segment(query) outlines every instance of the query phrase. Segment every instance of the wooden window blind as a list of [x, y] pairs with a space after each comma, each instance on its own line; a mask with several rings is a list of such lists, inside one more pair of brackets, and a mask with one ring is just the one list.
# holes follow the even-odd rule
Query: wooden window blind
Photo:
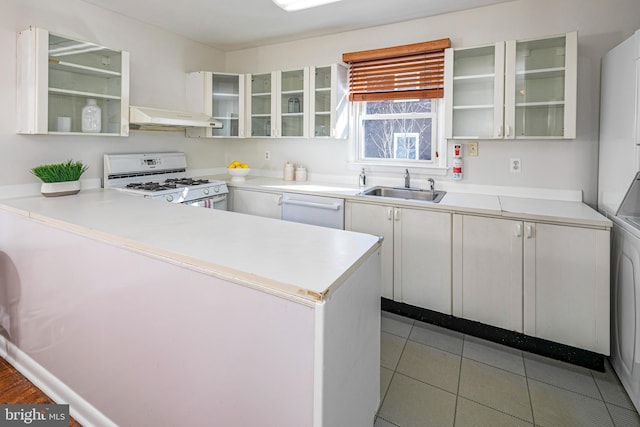
[[450, 40], [446, 38], [432, 41], [379, 49], [348, 53], [343, 54], [343, 62], [349, 63], [349, 101], [374, 101], [425, 98], [442, 98], [444, 94], [444, 50], [450, 46]]

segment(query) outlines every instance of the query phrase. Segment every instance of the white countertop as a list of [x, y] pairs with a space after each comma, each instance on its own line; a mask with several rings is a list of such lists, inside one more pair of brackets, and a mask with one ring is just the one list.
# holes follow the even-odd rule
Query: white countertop
[[150, 255], [235, 282], [303, 302], [315, 302], [323, 299], [326, 294], [340, 285], [347, 276], [379, 246], [378, 238], [370, 235], [301, 224], [153, 200], [112, 190], [82, 190], [78, 195], [50, 198], [39, 196], [0, 200], [0, 209], [29, 217], [33, 220]]
[[612, 228], [611, 221], [584, 203], [575, 201], [554, 200], [507, 196], [457, 192], [448, 191], [439, 203], [357, 195], [365, 189], [354, 186], [344, 185], [333, 183], [320, 183], [308, 181], [285, 181], [281, 179], [249, 176], [243, 182], [229, 182], [227, 174], [209, 177], [227, 181], [229, 187], [276, 192], [293, 192], [338, 197], [354, 201], [365, 201], [369, 203], [389, 204], [435, 210], [442, 210], [457, 213], [488, 215], [533, 221], [540, 221], [594, 227]]

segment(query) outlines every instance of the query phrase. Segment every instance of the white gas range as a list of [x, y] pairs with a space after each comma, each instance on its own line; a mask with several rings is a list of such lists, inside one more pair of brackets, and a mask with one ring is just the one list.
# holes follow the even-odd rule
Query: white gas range
[[228, 189], [224, 181], [201, 179], [188, 177], [186, 157], [184, 153], [178, 152], [157, 153], [104, 154], [104, 187], [127, 192], [153, 199], [164, 200], [171, 203], [178, 203], [223, 210], [227, 210], [227, 199]]

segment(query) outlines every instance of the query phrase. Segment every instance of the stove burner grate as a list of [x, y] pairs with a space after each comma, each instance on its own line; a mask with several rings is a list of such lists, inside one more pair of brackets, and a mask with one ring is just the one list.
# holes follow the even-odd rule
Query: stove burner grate
[[210, 181], [207, 179], [203, 179], [181, 178], [170, 178], [165, 180], [165, 184], [170, 184], [182, 186], [191, 186], [204, 184], [208, 184]]
[[145, 183], [131, 183], [126, 185], [126, 188], [149, 191], [159, 191], [172, 189], [176, 189], [178, 185], [171, 183], [166, 182], [162, 184], [158, 182], [147, 182]]

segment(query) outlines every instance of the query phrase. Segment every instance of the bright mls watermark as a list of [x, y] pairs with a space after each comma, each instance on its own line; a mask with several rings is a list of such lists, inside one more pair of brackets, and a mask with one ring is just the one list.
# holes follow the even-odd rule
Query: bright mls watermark
[[40, 404], [36, 405], [14, 404], [0, 404], [0, 427], [9, 426], [27, 426], [50, 427], [69, 427], [69, 404]]

